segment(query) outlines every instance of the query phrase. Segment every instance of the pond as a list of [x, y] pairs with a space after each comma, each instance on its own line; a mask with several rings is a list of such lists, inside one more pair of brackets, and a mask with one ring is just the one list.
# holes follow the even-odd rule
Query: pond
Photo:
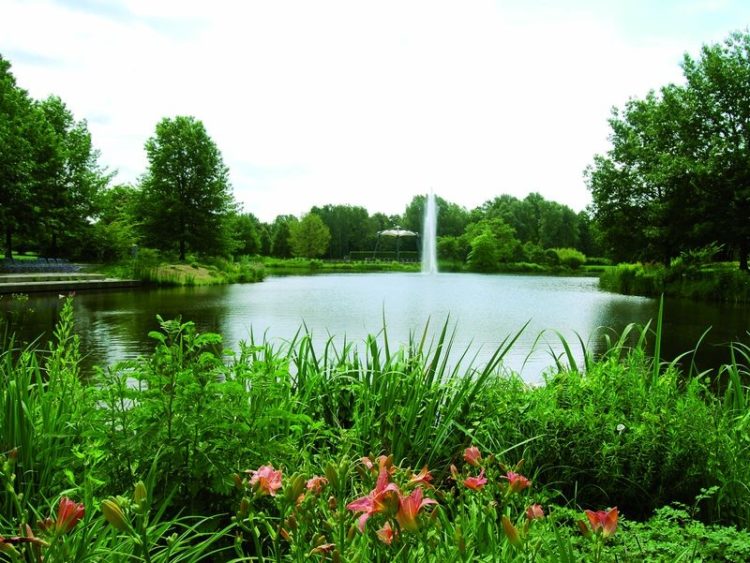
[[[154, 345], [147, 332], [158, 328], [156, 316], [194, 321], [200, 330], [222, 333], [227, 347], [237, 349], [237, 343], [254, 335], [256, 342], [265, 338], [278, 345], [291, 338], [304, 325], [319, 346], [331, 337], [339, 348], [345, 341], [362, 344], [367, 335], [380, 333], [385, 323], [391, 348], [408, 342], [411, 334], [419, 338], [429, 322], [429, 335], [435, 339], [446, 320], [455, 332], [454, 361], [468, 348], [475, 365], [483, 365], [506, 336], [512, 335], [529, 323], [506, 358], [506, 367], [520, 372], [528, 382], [540, 382], [542, 372], [554, 364], [551, 354], [564, 351], [555, 330], [563, 335], [581, 358], [577, 334], [596, 352], [603, 348], [605, 327], [618, 334], [629, 323], [644, 324], [658, 315], [658, 300], [602, 292], [596, 278], [508, 275], [450, 274], [429, 275], [404, 273], [345, 274], [269, 277], [263, 283], [193, 288], [178, 288], [82, 293], [75, 297], [76, 324], [88, 369], [150, 352]], [[735, 340], [747, 341], [749, 307], [670, 300], [665, 303], [663, 354], [668, 359], [693, 348], [707, 327], [713, 327], [700, 350], [699, 367], [713, 367], [729, 359], [726, 343]], [[24, 338], [50, 334], [61, 301], [56, 296], [31, 296], [21, 322]], [[6, 309], [13, 306], [6, 297], [0, 303]]]

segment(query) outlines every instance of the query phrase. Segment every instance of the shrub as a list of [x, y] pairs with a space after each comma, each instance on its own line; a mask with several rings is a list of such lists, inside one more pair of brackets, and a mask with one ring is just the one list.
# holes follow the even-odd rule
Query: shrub
[[577, 269], [581, 266], [586, 263], [586, 256], [579, 251], [572, 248], [558, 248], [552, 249], [557, 254], [560, 265], [573, 269]]

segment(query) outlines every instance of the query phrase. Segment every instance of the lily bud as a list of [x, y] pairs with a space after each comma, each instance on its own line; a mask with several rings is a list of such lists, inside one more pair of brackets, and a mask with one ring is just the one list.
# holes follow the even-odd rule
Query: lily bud
[[142, 481], [138, 481], [135, 486], [134, 493], [134, 500], [137, 505], [139, 510], [143, 513], [148, 507], [147, 490], [145, 485]]
[[508, 540], [514, 547], [518, 547], [522, 544], [521, 539], [517, 529], [511, 522], [507, 515], [503, 515], [501, 520], [503, 529]]
[[114, 499], [104, 499], [101, 504], [101, 510], [106, 520], [119, 531], [128, 531], [129, 525], [127, 519], [120, 506]]
[[333, 489], [337, 490], [339, 486], [339, 481], [337, 468], [334, 464], [329, 462], [326, 466], [324, 471], [325, 475]]

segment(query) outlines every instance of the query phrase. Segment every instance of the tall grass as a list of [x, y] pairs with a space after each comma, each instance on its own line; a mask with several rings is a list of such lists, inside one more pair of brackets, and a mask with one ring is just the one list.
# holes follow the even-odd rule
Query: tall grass
[[[82, 427], [86, 414], [85, 391], [78, 376], [79, 353], [77, 335], [72, 333], [72, 301], [68, 299], [62, 309], [60, 320], [54, 333], [54, 338], [47, 351], [36, 349], [33, 344], [19, 350], [15, 348], [11, 338], [0, 353], [0, 453], [13, 460], [16, 472], [12, 486], [16, 493], [31, 501], [39, 501], [50, 491], [73, 485], [69, 476], [81, 465], [75, 453], [82, 444]], [[21, 508], [12, 495], [7, 494], [0, 497], [3, 515], [15, 515], [23, 519], [28, 518], [29, 514], [17, 514]]]
[[[457, 351], [448, 320], [433, 333], [429, 326], [399, 347], [390, 342], [387, 326], [361, 344], [330, 339], [319, 346], [304, 328], [286, 344], [275, 345], [251, 335], [235, 354], [224, 350], [220, 334], [199, 333], [191, 322], [160, 319], [160, 330], [151, 333], [155, 352], [140, 359], [102, 369], [94, 385], [82, 385], [78, 377], [79, 347], [68, 299], [49, 349], [14, 348], [9, 340], [0, 355], [0, 536], [15, 534], [9, 527], [41, 520], [62, 494], [74, 495], [91, 507], [90, 527], [127, 559], [169, 560], [167, 538], [174, 533], [185, 549], [184, 561], [197, 556], [187, 547], [201, 545], [204, 551], [228, 547], [229, 535], [220, 540], [203, 535], [208, 529], [230, 529], [235, 511], [232, 474], [237, 474], [242, 487], [244, 470], [272, 463], [301, 483], [299, 476], [325, 473], [338, 482], [329, 524], [343, 543], [352, 522], [343, 507], [360, 490], [357, 457], [390, 456], [401, 469], [428, 466], [449, 498], [468, 502], [453, 515], [467, 526], [476, 526], [473, 548], [482, 554], [481, 540], [499, 532], [497, 508], [459, 495], [447, 472], [451, 464], [462, 465], [461, 450], [474, 443], [514, 467], [525, 459], [524, 471], [537, 483], [545, 483], [539, 498], [555, 506], [618, 507], [630, 517], [647, 518], [653, 511], [678, 502], [710, 521], [750, 526], [750, 400], [748, 393], [750, 346], [732, 345], [732, 361], [714, 373], [681, 370], [677, 361], [665, 362], [660, 356], [663, 307], [653, 325], [632, 326], [609, 340], [607, 349], [595, 355], [580, 336], [574, 344], [558, 333], [561, 351], [551, 350], [553, 359], [543, 386], [528, 386], [517, 375], [506, 372], [502, 362], [526, 327], [503, 338], [489, 362], [476, 366], [468, 351]], [[94, 520], [97, 505], [110, 496], [122, 504], [139, 535], [108, 534]], [[544, 548], [570, 559], [581, 555], [579, 543], [550, 528]], [[160, 507], [146, 519], [127, 494], [141, 480], [146, 480], [150, 507]], [[276, 555], [282, 558], [277, 529], [286, 512], [268, 521]], [[507, 543], [498, 542], [494, 556], [513, 557]], [[447, 543], [440, 548], [446, 557], [454, 557], [456, 550]], [[288, 509], [300, 493], [290, 486]], [[488, 460], [487, 471], [499, 472], [496, 461]], [[272, 544], [259, 540], [256, 555]], [[81, 543], [75, 548], [93, 558]]]

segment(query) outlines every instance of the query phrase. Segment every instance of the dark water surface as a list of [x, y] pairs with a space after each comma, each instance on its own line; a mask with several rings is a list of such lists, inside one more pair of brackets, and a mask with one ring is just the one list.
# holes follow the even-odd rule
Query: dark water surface
[[[345, 340], [361, 344], [367, 335], [380, 333], [385, 318], [391, 347], [407, 342], [411, 333], [421, 334], [429, 320], [431, 334], [436, 336], [447, 318], [456, 331], [454, 349], [460, 353], [469, 345], [478, 365], [487, 360], [503, 338], [531, 322], [509, 354], [505, 365], [523, 374], [528, 381], [539, 381], [541, 372], [553, 364], [550, 347], [558, 354], [563, 351], [555, 331], [561, 332], [581, 356], [576, 333], [596, 351], [601, 350], [603, 326], [619, 332], [629, 323], [644, 324], [658, 315], [658, 300], [600, 292], [597, 279], [507, 275], [381, 273], [377, 274], [333, 274], [309, 276], [270, 277], [262, 283], [198, 288], [180, 288], [80, 293], [75, 299], [76, 323], [88, 369], [150, 352], [154, 346], [147, 333], [158, 328], [156, 315], [194, 321], [201, 331], [213, 331], [224, 335], [226, 346], [236, 349], [239, 340], [248, 340], [252, 329], [257, 341], [265, 337], [278, 345], [291, 338], [304, 323], [318, 344], [332, 336], [339, 347]], [[699, 367], [712, 367], [729, 359], [725, 344], [735, 339], [748, 343], [750, 307], [675, 300], [665, 302], [663, 356], [668, 359], [693, 348], [706, 328], [713, 327], [700, 349]], [[61, 303], [56, 296], [31, 296], [26, 306], [32, 308], [20, 320], [25, 339], [50, 334]], [[17, 308], [7, 296], [0, 301], [2, 309]]]

